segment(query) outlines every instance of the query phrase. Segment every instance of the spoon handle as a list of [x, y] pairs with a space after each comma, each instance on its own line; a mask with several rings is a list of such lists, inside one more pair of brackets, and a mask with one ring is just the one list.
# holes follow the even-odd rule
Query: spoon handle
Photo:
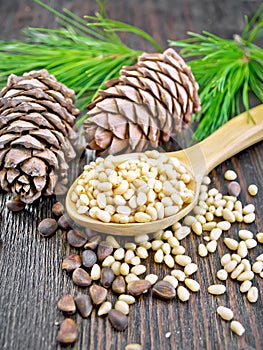
[[202, 151], [204, 156], [207, 170], [208, 173], [218, 165], [224, 161], [248, 147], [262, 140], [263, 140], [263, 104], [262, 104], [250, 110], [250, 113], [253, 119], [248, 121], [247, 111], [233, 118], [204, 140], [198, 144]]
[[197, 180], [201, 180], [204, 175], [209, 173], [213, 169], [227, 159], [248, 147], [262, 140], [263, 140], [263, 104], [262, 104], [250, 110], [250, 114], [254, 120], [248, 120], [247, 111], [233, 118], [201, 142], [193, 146], [177, 152], [170, 152], [169, 155], [173, 157], [174, 156], [180, 159], [188, 158], [188, 161], [191, 166]]

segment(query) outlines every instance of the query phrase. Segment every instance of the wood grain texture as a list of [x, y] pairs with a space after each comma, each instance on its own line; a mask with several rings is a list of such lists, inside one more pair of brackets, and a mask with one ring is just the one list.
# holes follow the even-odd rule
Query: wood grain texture
[[[208, 295], [206, 291], [208, 285], [216, 282], [215, 274], [220, 267], [220, 258], [227, 250], [221, 239], [217, 253], [203, 259], [196, 256], [196, 249], [202, 238], [192, 236], [184, 241], [186, 251], [198, 264], [199, 270], [196, 274], [196, 279], [201, 282], [201, 292], [191, 296], [189, 302], [183, 303], [177, 299], [171, 302], [164, 302], [151, 297], [151, 293], [140, 298], [135, 305], [131, 306], [128, 329], [121, 333], [114, 331], [106, 318], [97, 318], [95, 311], [86, 321], [75, 315], [79, 330], [78, 341], [67, 349], [81, 350], [123, 350], [128, 343], [141, 343], [144, 350], [183, 350], [201, 349], [258, 350], [263, 349], [263, 315], [262, 310], [263, 286], [262, 279], [255, 277], [255, 285], [259, 287], [260, 295], [257, 304], [249, 304], [239, 291], [239, 285], [231, 281], [226, 281], [227, 293], [219, 297]], [[41, 238], [37, 232], [37, 226], [43, 218], [50, 217], [52, 204], [56, 201], [55, 197], [43, 199], [19, 213], [10, 213], [5, 206], [9, 196], [0, 191], [0, 348], [4, 350], [44, 350], [63, 349], [55, 343], [59, 323], [65, 318], [56, 308], [57, 301], [62, 294], [69, 293], [75, 295], [80, 291], [86, 293], [86, 289], [76, 288], [67, 274], [61, 270], [61, 261], [67, 254], [77, 252], [67, 244], [66, 233], [60, 230], [50, 239]], [[244, 14], [249, 16], [257, 9], [262, 1], [212, 0], [135, 0], [131, 1], [109, 0], [107, 7], [111, 17], [136, 25], [154, 35], [155, 39], [165, 48], [167, 39], [180, 39], [186, 36], [187, 29], [199, 32], [203, 29], [228, 38], [242, 30]], [[226, 161], [211, 172], [212, 184], [225, 194], [228, 187], [222, 175], [226, 169], [234, 169], [238, 174], [242, 190], [240, 197], [243, 203], [252, 203], [256, 205], [257, 217], [256, 222], [250, 225], [234, 224], [228, 236], [236, 238], [238, 229], [248, 227], [255, 233], [263, 230], [263, 143], [261, 142]], [[0, 39], [22, 39], [21, 29], [30, 26], [55, 27], [54, 16], [48, 13], [31, 0], [10, 0], [0, 2]], [[47, 0], [46, 3], [57, 9], [68, 8], [79, 15], [92, 14], [99, 8], [94, 0]], [[245, 336], [239, 337], [230, 331], [229, 323], [221, 320], [215, 313], [217, 305], [231, 306], [236, 318], [246, 327]], [[149, 45], [126, 33], [123, 38], [129, 45], [144, 50], [153, 50]], [[161, 277], [168, 273], [168, 269], [152, 263], [152, 255], [147, 262], [147, 272], [157, 273]], [[254, 199], [249, 196], [245, 188], [251, 183], [257, 183], [260, 193]], [[258, 245], [251, 253], [252, 260], [263, 251], [262, 245]], [[74, 163], [71, 169], [72, 181], [78, 171]], [[166, 332], [171, 332], [171, 336], [166, 338]]]

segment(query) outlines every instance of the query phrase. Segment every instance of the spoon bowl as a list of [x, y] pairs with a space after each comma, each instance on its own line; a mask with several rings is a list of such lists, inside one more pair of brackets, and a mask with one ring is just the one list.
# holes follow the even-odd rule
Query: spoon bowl
[[[71, 200], [71, 194], [78, 180], [77, 178], [69, 190], [66, 199], [66, 206], [67, 212], [70, 218], [79, 225], [95, 231], [114, 235], [127, 236], [133, 236], [152, 233], [170, 226], [177, 222], [188, 214], [196, 204], [200, 191], [200, 187], [203, 177], [218, 165], [227, 159], [259, 141], [263, 140], [263, 105], [260, 105], [250, 110], [250, 114], [254, 121], [248, 121], [247, 112], [242, 113], [229, 121], [204, 140], [194, 146], [178, 151], [165, 153], [170, 157], [176, 157], [187, 169], [192, 174], [193, 179], [187, 186], [194, 191], [194, 197], [191, 203], [184, 205], [182, 209], [174, 215], [166, 217], [164, 219], [142, 223], [130, 223], [126, 224], [112, 223], [105, 223], [82, 214], [77, 213], [75, 205]], [[119, 155], [120, 159], [134, 159], [138, 157], [138, 153]]]

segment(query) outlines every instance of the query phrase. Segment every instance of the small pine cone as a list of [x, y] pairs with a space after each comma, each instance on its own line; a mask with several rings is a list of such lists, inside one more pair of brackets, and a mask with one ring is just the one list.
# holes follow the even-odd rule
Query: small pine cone
[[122, 69], [118, 78], [106, 82], [106, 90], [100, 90], [96, 98], [88, 107], [88, 117], [84, 123], [85, 135], [88, 148], [93, 149], [100, 153], [105, 152], [113, 154], [132, 151], [141, 152], [150, 147], [156, 147], [161, 144], [166, 143], [181, 130], [186, 124], [190, 124], [192, 114], [200, 111], [200, 103], [198, 93], [198, 86], [190, 69], [183, 60], [173, 49], [169, 48], [164, 53], [145, 53], [140, 56], [136, 64]]
[[10, 75], [6, 85], [0, 92], [0, 187], [4, 190], [11, 193], [25, 203], [31, 203], [42, 195], [51, 195], [55, 193], [65, 192], [68, 179], [68, 162], [76, 156], [72, 144], [77, 135], [74, 129], [75, 119], [79, 112], [74, 106], [74, 92], [58, 81], [45, 70], [27, 72], [22, 76]]

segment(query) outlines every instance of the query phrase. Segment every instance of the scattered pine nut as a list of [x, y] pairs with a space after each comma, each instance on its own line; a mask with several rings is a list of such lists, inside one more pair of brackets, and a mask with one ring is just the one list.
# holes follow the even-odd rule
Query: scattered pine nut
[[107, 301], [106, 301], [102, 303], [99, 308], [97, 313], [99, 317], [100, 316], [110, 313], [108, 312], [112, 309], [112, 305], [111, 302]]
[[202, 257], [204, 257], [208, 255], [208, 251], [206, 247], [203, 243], [200, 243], [198, 247], [198, 254]]
[[225, 170], [224, 177], [225, 179], [231, 181], [235, 180], [237, 177], [237, 175], [235, 171], [231, 170], [227, 170], [226, 172]]
[[258, 300], [258, 288], [254, 286], [253, 286], [248, 290], [247, 294], [247, 298], [249, 302], [254, 303]]
[[188, 290], [184, 287], [183, 286], [179, 286], [177, 289], [177, 294], [179, 299], [184, 302], [188, 300], [189, 300], [190, 296], [190, 294]]
[[234, 239], [230, 238], [228, 238], [228, 237], [224, 239], [224, 242], [227, 247], [231, 250], [237, 250], [239, 242]]
[[256, 235], [257, 239], [259, 243], [263, 243], [263, 232], [258, 232]]
[[225, 293], [226, 291], [226, 287], [224, 285], [218, 284], [213, 284], [215, 285], [210, 285], [207, 290], [208, 290], [209, 293], [215, 295], [220, 295]]
[[248, 193], [252, 196], [256, 196], [258, 192], [258, 187], [254, 184], [252, 184], [248, 186]]
[[240, 291], [241, 293], [245, 293], [248, 292], [248, 291], [251, 287], [252, 286], [252, 282], [250, 280], [246, 280], [242, 282], [240, 286]]
[[230, 327], [233, 332], [240, 336], [242, 336], [244, 334], [245, 330], [245, 329], [240, 322], [236, 321], [231, 321]]
[[217, 308], [217, 312], [220, 317], [225, 320], [230, 321], [232, 318], [233, 320], [233, 311], [229, 308], [223, 306], [220, 306]]
[[191, 291], [196, 292], [200, 290], [200, 284], [196, 281], [192, 279], [188, 278], [187, 277], [184, 281], [185, 284]]
[[222, 280], [223, 281], [227, 280], [228, 274], [226, 270], [222, 269], [221, 269], [217, 271], [217, 275], [218, 279]]

